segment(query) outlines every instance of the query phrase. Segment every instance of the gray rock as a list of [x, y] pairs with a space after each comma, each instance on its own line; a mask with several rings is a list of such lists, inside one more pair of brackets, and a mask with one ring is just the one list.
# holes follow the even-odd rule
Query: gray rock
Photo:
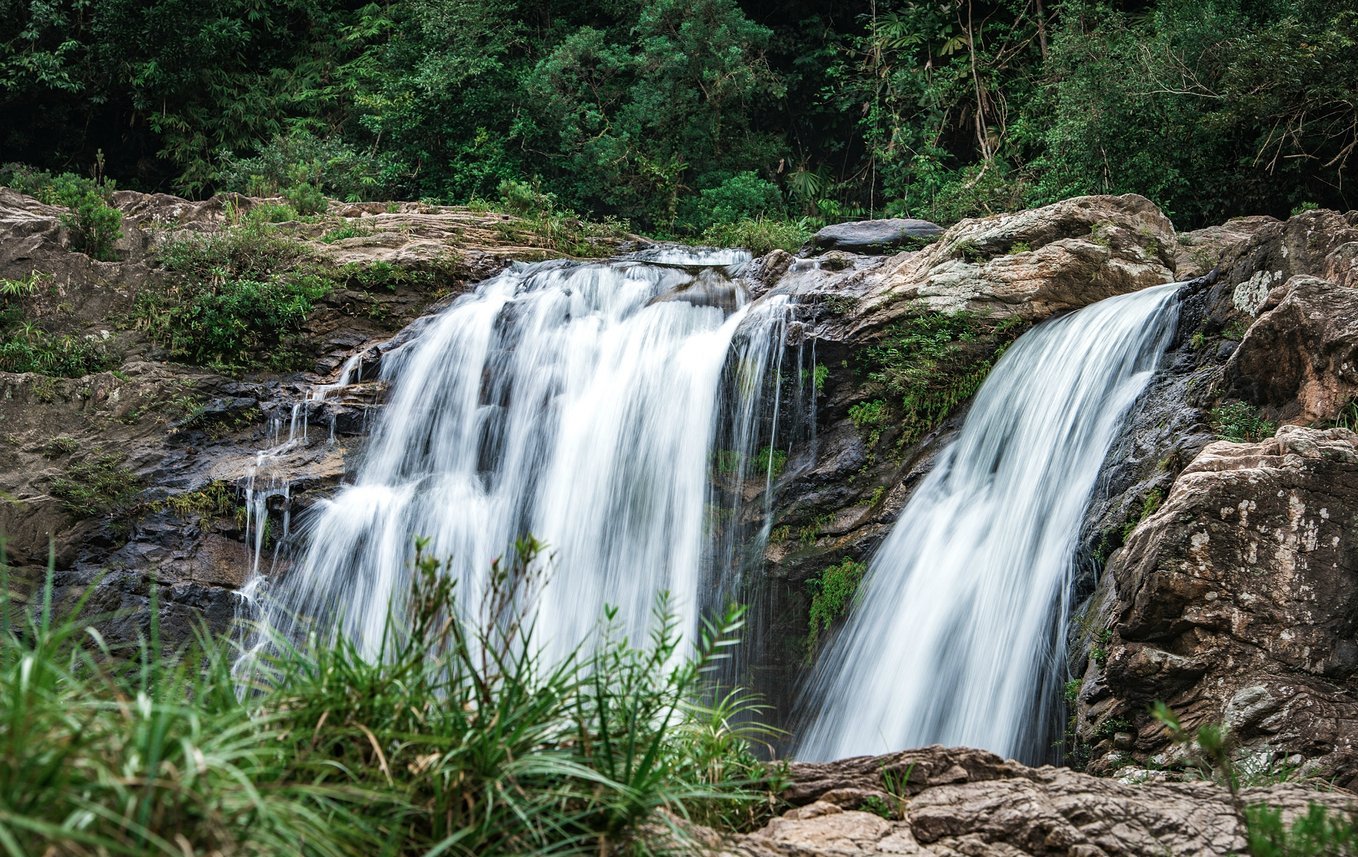
[[817, 250], [841, 250], [869, 254], [879, 254], [909, 248], [933, 241], [943, 234], [943, 228], [928, 221], [914, 219], [893, 218], [848, 222], [826, 226], [813, 236], [812, 243]]

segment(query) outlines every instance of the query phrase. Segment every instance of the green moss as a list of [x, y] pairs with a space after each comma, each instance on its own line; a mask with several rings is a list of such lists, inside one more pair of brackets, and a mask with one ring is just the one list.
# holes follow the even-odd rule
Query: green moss
[[771, 473], [772, 477], [777, 478], [784, 470], [787, 459], [787, 453], [780, 449], [774, 449], [770, 447], [763, 447], [757, 455], [755, 462], [755, 474]]
[[867, 568], [866, 564], [846, 557], [838, 564], [823, 569], [818, 576], [807, 582], [813, 592], [808, 619], [807, 660], [814, 657], [822, 634], [847, 615]]
[[899, 445], [913, 444], [943, 421], [953, 409], [976, 392], [996, 361], [1021, 332], [1024, 324], [1017, 316], [998, 322], [978, 319], [968, 312], [944, 313], [919, 309], [891, 325], [879, 340], [856, 354], [859, 372], [866, 377], [865, 391], [875, 396], [850, 410], [850, 418], [861, 428], [891, 425], [900, 427]]

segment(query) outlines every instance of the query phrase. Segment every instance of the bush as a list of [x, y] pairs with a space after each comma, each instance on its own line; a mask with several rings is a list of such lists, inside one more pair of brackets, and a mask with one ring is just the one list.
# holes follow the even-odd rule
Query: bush
[[771, 216], [775, 217], [783, 213], [784, 206], [781, 192], [777, 186], [752, 172], [746, 171], [732, 176], [716, 187], [702, 190], [696, 203], [694, 222], [708, 224], [732, 224], [742, 221], [758, 220]]
[[263, 225], [255, 224], [169, 243], [160, 250], [159, 261], [167, 269], [183, 276], [166, 289], [142, 291], [134, 309], [140, 324], [175, 358], [220, 369], [234, 370], [260, 366], [288, 368], [296, 361], [287, 339], [300, 330], [316, 303], [333, 289], [334, 281], [318, 272], [300, 245], [278, 237]]
[[80, 620], [54, 621], [50, 588], [38, 596], [23, 628], [10, 628], [4, 587], [0, 591], [0, 796], [0, 840], [10, 853], [306, 855], [550, 854], [591, 855], [645, 850], [647, 836], [684, 842], [671, 817], [747, 830], [767, 816], [770, 798], [760, 787], [765, 768], [750, 753], [749, 700], [737, 693], [703, 704], [708, 676], [741, 623], [738, 610], [706, 628], [691, 659], [679, 658], [676, 624], [661, 605], [650, 642], [638, 648], [619, 637], [608, 614], [598, 640], [558, 665], [536, 656], [533, 629], [510, 610], [529, 582], [536, 545], [524, 541], [514, 562], [493, 572], [497, 594], [484, 606], [479, 625], [465, 626], [441, 565], [419, 554], [414, 586], [404, 604], [393, 608], [382, 653], [366, 659], [348, 642], [309, 635], [299, 642], [274, 636], [233, 675], [231, 647], [205, 636], [181, 656], [159, 650], [154, 624], [149, 643], [112, 650]]
[[250, 157], [227, 155], [213, 178], [218, 190], [239, 192], [258, 197], [281, 195], [284, 189], [308, 182], [316, 185], [320, 191], [348, 201], [374, 200], [399, 196], [408, 173], [390, 154], [365, 151], [336, 138], [319, 138], [306, 131], [295, 129], [284, 135], [278, 135], [260, 147], [257, 154]]
[[806, 220], [790, 221], [759, 219], [749, 219], [727, 224], [717, 224], [710, 227], [701, 235], [701, 242], [711, 246], [745, 248], [758, 257], [777, 249], [794, 252], [810, 239], [812, 231], [810, 222]]
[[1242, 401], [1233, 401], [1219, 405], [1211, 411], [1209, 420], [1212, 431], [1221, 439], [1236, 442], [1257, 442], [1272, 436], [1278, 427], [1272, 422], [1263, 418], [1255, 408]]

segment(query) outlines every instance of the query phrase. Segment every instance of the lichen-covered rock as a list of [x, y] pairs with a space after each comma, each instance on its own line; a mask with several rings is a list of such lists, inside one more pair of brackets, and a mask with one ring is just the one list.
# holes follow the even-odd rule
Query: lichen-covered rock
[[1255, 309], [1258, 316], [1225, 367], [1225, 387], [1237, 397], [1269, 408], [1276, 419], [1304, 423], [1334, 419], [1358, 394], [1358, 291], [1311, 275], [1296, 275], [1273, 289]]
[[1171, 223], [1151, 202], [1137, 195], [1080, 197], [1022, 212], [962, 221], [948, 230], [938, 242], [915, 254], [898, 256], [882, 270], [855, 321], [857, 329], [870, 328], [890, 321], [915, 302], [942, 311], [967, 310], [986, 317], [1003, 318], [1014, 314], [1033, 321], [1109, 297], [1173, 280], [1175, 232]]
[[980, 751], [933, 747], [880, 757], [864, 757], [823, 765], [793, 764], [788, 774], [791, 784], [783, 796], [794, 806], [761, 830], [747, 836], [729, 837], [723, 848], [710, 849], [726, 857], [864, 857], [879, 855], [920, 855], [924, 857], [1160, 857], [1164, 855], [1229, 855], [1243, 853], [1246, 843], [1241, 807], [1264, 803], [1279, 810], [1289, 822], [1316, 804], [1343, 815], [1358, 807], [1352, 794], [1316, 791], [1294, 784], [1244, 790], [1238, 806], [1226, 788], [1204, 782], [1127, 783], [1052, 767], [1030, 768]]
[[[1358, 436], [1344, 429], [1318, 430], [1286, 425], [1262, 443], [1213, 443], [1180, 473], [1162, 507], [1138, 526], [1107, 567], [1108, 592], [1100, 620], [1107, 628], [1099, 657], [1091, 659], [1077, 709], [1077, 734], [1094, 748], [1091, 770], [1111, 772], [1130, 761], [1172, 763], [1182, 754], [1164, 728], [1146, 715], [1151, 701], [1162, 700], [1178, 713], [1186, 727], [1226, 722], [1249, 765], [1266, 768], [1290, 765], [1350, 786], [1358, 782], [1358, 703], [1353, 696], [1358, 656]], [[1116, 733], [1131, 733], [1117, 748]]]

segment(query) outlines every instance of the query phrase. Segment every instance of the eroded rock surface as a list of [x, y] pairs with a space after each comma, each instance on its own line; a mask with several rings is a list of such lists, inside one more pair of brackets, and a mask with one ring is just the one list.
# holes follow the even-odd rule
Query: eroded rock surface
[[1212, 443], [1180, 473], [1162, 507], [1138, 526], [1107, 568], [1111, 591], [1102, 656], [1091, 660], [1080, 697], [1077, 729], [1094, 748], [1093, 770], [1111, 772], [1131, 762], [1174, 763], [1182, 754], [1162, 726], [1144, 714], [1153, 700], [1165, 700], [1190, 730], [1202, 724], [1226, 723], [1250, 764], [1262, 769], [1295, 767], [1349, 786], [1358, 783], [1358, 702], [1353, 693], [1358, 664], [1358, 436], [1344, 429], [1317, 430], [1283, 425], [1275, 437], [1259, 443]]
[[924, 857], [1046, 857], [1160, 857], [1164, 855], [1227, 855], [1243, 853], [1246, 843], [1240, 807], [1263, 803], [1280, 810], [1289, 822], [1316, 803], [1342, 815], [1358, 806], [1353, 794], [1320, 791], [1294, 784], [1244, 790], [1238, 807], [1226, 788], [1206, 782], [1127, 783], [1053, 767], [1030, 768], [981, 751], [933, 747], [881, 757], [864, 757], [821, 765], [793, 764], [789, 773], [792, 783], [784, 796], [794, 806], [757, 833], [729, 840], [719, 853], [733, 857], [867, 857], [871, 855], [920, 855]]

